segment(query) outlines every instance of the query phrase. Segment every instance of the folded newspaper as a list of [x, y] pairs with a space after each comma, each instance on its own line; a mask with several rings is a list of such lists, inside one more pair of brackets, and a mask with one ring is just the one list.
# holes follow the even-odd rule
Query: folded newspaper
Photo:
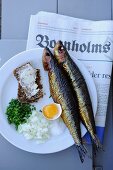
[[[57, 14], [54, 13], [44, 12], [43, 11], [31, 16], [29, 29], [27, 45], [27, 49], [38, 48], [42, 48], [46, 47], [53, 48], [58, 40], [62, 40], [63, 43], [67, 49], [71, 56], [75, 57], [82, 62], [86, 66], [90, 73], [95, 83], [97, 89], [98, 101], [97, 113], [95, 119], [98, 137], [100, 138], [101, 142], [103, 142], [104, 130], [107, 111], [108, 98], [109, 94], [109, 90], [111, 78], [111, 74], [113, 57], [113, 21], [93, 21], [85, 20]], [[88, 133], [83, 138], [90, 144], [90, 139]]]

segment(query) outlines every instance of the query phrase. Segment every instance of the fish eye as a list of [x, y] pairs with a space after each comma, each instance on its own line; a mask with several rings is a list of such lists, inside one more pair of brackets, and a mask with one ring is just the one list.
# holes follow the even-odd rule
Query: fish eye
[[50, 56], [49, 52], [46, 52], [46, 55], [49, 56]]
[[64, 49], [61, 45], [58, 50], [59, 53], [62, 53]]

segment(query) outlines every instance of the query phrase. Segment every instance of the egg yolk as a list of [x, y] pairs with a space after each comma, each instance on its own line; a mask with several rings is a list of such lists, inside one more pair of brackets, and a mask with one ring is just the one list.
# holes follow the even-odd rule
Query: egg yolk
[[43, 108], [43, 113], [45, 116], [46, 117], [51, 119], [52, 118], [58, 114], [58, 109], [56, 105], [54, 104], [50, 104], [46, 106]]

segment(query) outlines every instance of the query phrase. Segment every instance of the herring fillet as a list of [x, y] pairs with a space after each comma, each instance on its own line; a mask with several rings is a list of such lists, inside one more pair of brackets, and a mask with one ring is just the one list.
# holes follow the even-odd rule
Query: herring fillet
[[68, 128], [73, 138], [76, 145], [77, 150], [78, 150], [81, 161], [82, 163], [84, 160], [85, 156], [87, 152], [87, 150], [82, 143], [80, 126], [80, 122], [78, 108], [76, 98], [73, 94], [70, 87], [69, 83], [66, 77], [63, 73], [61, 69], [59, 68], [57, 63], [55, 59], [52, 54], [48, 48], [45, 48], [43, 54], [43, 66], [46, 71], [48, 71], [49, 82], [51, 95], [54, 101], [55, 102], [60, 104], [62, 108], [62, 118], [64, 122]]
[[55, 44], [54, 53], [55, 58], [63, 70], [64, 70], [68, 77], [73, 89], [73, 91], [77, 96], [79, 107], [80, 115], [82, 122], [85, 126], [88, 131], [89, 131], [93, 144], [97, 150], [100, 149], [102, 149], [102, 146], [96, 134], [95, 122], [94, 117], [91, 100], [90, 97], [88, 89], [84, 78], [75, 62], [72, 60], [68, 53], [66, 49], [63, 45], [61, 41], [58, 41], [56, 45]]

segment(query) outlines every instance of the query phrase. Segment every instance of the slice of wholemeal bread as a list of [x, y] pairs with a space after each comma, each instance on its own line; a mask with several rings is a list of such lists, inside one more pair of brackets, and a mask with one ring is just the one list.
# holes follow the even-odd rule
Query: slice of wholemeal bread
[[[30, 63], [27, 63], [17, 68], [13, 71], [13, 73], [16, 78], [18, 82], [18, 99], [23, 103], [32, 103], [37, 101], [41, 98], [43, 97], [43, 93], [42, 88], [43, 88], [41, 83], [40, 70], [38, 69], [34, 69]], [[33, 88], [34, 87], [36, 88]]]

